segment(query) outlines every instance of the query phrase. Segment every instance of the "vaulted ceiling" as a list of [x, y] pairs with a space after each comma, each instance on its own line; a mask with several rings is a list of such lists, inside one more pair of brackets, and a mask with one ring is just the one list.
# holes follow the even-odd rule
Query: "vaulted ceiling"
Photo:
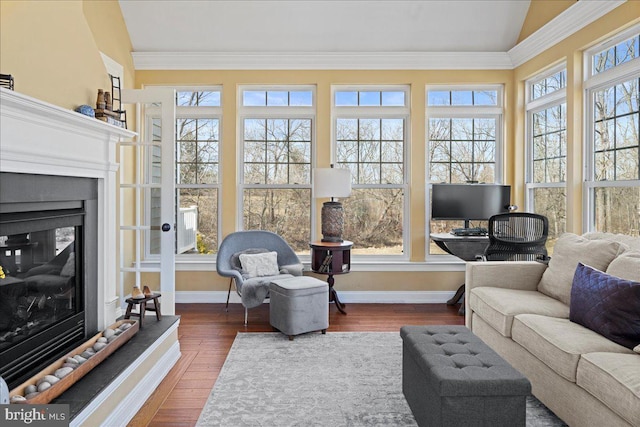
[[512, 48], [516, 43], [529, 7], [529, 0], [394, 1], [326, 1], [306, 0], [284, 1], [259, 0], [215, 1], [156, 1], [120, 0], [121, 8], [135, 51], [154, 52], [344, 52], [505, 52]]
[[591, 1], [559, 0], [242, 0], [119, 0], [120, 5], [133, 47], [135, 69], [511, 69], [527, 60], [620, 5], [624, 0]]

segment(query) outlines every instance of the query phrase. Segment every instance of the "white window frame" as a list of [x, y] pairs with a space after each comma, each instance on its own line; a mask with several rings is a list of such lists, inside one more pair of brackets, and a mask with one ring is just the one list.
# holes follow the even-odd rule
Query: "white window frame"
[[532, 101], [531, 85], [566, 69], [566, 63], [563, 63], [556, 66], [527, 80], [525, 85], [526, 103], [526, 137], [525, 141], [526, 151], [525, 178], [525, 209], [530, 212], [535, 210], [533, 193], [536, 188], [566, 188], [566, 177], [564, 182], [547, 182], [537, 183], [533, 181], [533, 152], [534, 148], [533, 143], [533, 114], [552, 107], [558, 106], [564, 103], [566, 106], [566, 86], [560, 89], [533, 100]]
[[[432, 187], [429, 174], [430, 167], [428, 146], [430, 133], [429, 124], [430, 119], [463, 118], [492, 118], [496, 120], [495, 138], [496, 144], [494, 173], [495, 179], [493, 183], [502, 185], [504, 181], [504, 138], [503, 134], [504, 120], [504, 86], [500, 84], [494, 85], [447, 85], [426, 85], [425, 90], [425, 157], [424, 161], [426, 182], [425, 189], [425, 258], [427, 262], [441, 262], [464, 263], [459, 258], [448, 254], [429, 254], [430, 242], [431, 208], [430, 204]], [[496, 106], [472, 105], [457, 106], [445, 105], [429, 106], [427, 93], [432, 90], [451, 91], [486, 91], [493, 90], [497, 91]]]
[[585, 134], [583, 151], [584, 167], [583, 204], [583, 231], [595, 231], [595, 189], [606, 187], [640, 187], [640, 180], [600, 181], [595, 181], [594, 149], [595, 143], [593, 135], [594, 121], [594, 114], [593, 101], [594, 93], [600, 90], [611, 87], [637, 77], [640, 75], [640, 57], [597, 74], [593, 75], [593, 56], [632, 37], [640, 32], [640, 25], [636, 25], [606, 41], [585, 51], [584, 56], [585, 67], [584, 82], [584, 88]]
[[[244, 182], [244, 119], [311, 119], [311, 169], [314, 165], [316, 148], [316, 122], [317, 90], [315, 85], [302, 85], [293, 84], [289, 85], [239, 85], [237, 92], [237, 157], [238, 161], [236, 181], [238, 185], [237, 203], [236, 230], [243, 230], [243, 222], [244, 190], [253, 188], [268, 189], [287, 189], [292, 188], [309, 189], [311, 197], [312, 182], [310, 177], [309, 183], [289, 184], [253, 184]], [[312, 106], [243, 106], [243, 95], [244, 91], [311, 91], [312, 97]], [[315, 222], [314, 211], [314, 201], [312, 197], [309, 229], [312, 240], [314, 230], [312, 226]], [[310, 259], [310, 255], [298, 255], [301, 260], [306, 261]]]
[[[384, 189], [401, 188], [403, 192], [403, 234], [402, 239], [403, 249], [402, 254], [394, 255], [373, 255], [351, 254], [352, 260], [363, 262], [389, 262], [408, 261], [410, 257], [410, 190], [408, 182], [410, 174], [410, 166], [409, 157], [411, 138], [411, 89], [409, 85], [331, 85], [331, 92], [331, 164], [338, 163], [336, 158], [337, 134], [337, 119], [377, 119], [392, 118], [404, 120], [403, 173], [403, 184], [352, 184], [352, 189]], [[336, 106], [336, 93], [345, 91], [364, 92], [368, 91], [381, 92], [405, 92], [405, 106]]]
[[[222, 220], [221, 215], [222, 169], [223, 123], [222, 117], [223, 89], [221, 85], [214, 85], [210, 86], [155, 86], [174, 89], [177, 93], [181, 91], [212, 91], [220, 93], [220, 106], [175, 106], [175, 116], [176, 120], [187, 118], [206, 119], [217, 119], [219, 124], [218, 179], [218, 184], [181, 184], [175, 183], [175, 198], [180, 188], [217, 188], [217, 216], [216, 225], [219, 245], [221, 241], [221, 228]], [[197, 264], [216, 262], [217, 248], [215, 254], [175, 254], [175, 260], [179, 271], [202, 270]], [[154, 118], [158, 117], [159, 110], [151, 107], [145, 110], [145, 126], [147, 132], [151, 132]], [[145, 255], [147, 260], [161, 260], [159, 255], [150, 253], [149, 233], [145, 239]], [[149, 218], [151, 211], [150, 199], [145, 197], [145, 216]], [[175, 209], [179, 209], [179, 203], [176, 203]], [[174, 169], [176, 164], [174, 160]]]

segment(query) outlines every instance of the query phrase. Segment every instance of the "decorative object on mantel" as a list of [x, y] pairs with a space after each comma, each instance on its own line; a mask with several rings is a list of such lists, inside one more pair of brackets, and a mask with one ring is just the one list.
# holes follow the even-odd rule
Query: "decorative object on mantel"
[[112, 111], [112, 103], [111, 96], [110, 92], [106, 91], [104, 93], [105, 109], [108, 111]]
[[14, 80], [12, 75], [8, 74], [0, 74], [0, 87], [3, 87], [12, 90], [14, 90]]
[[105, 106], [106, 106], [105, 102], [105, 98], [103, 89], [98, 89], [98, 91], [96, 103], [96, 109], [99, 109], [104, 110]]
[[119, 114], [118, 118], [126, 130], [127, 127], [126, 110], [122, 109], [121, 96], [121, 82], [120, 77], [114, 76], [110, 74], [109, 75], [111, 82], [112, 104], [117, 107], [113, 109], [114, 112]]
[[134, 320], [120, 320], [96, 335], [91, 339], [59, 359], [19, 386], [10, 391], [10, 403], [43, 404], [48, 403], [61, 394], [135, 335], [139, 329], [139, 323]]
[[81, 114], [85, 115], [89, 117], [95, 118], [95, 112], [93, 108], [91, 106], [87, 105], [80, 105], [74, 110], [77, 112]]
[[110, 92], [106, 91], [102, 89], [98, 89], [98, 92], [96, 101], [95, 118], [108, 123], [122, 128], [126, 127], [126, 123], [122, 122], [120, 119], [121, 113], [112, 111], [112, 101]]

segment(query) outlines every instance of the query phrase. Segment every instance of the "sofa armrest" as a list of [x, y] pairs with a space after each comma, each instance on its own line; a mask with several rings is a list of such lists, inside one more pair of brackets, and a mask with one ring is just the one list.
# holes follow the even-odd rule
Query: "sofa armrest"
[[546, 264], [534, 261], [489, 261], [485, 262], [469, 262], [466, 264], [465, 285], [465, 325], [471, 329], [472, 314], [469, 305], [469, 294], [473, 288], [480, 287], [494, 287], [510, 289], [535, 291], [540, 280], [548, 265]]
[[466, 264], [466, 270], [465, 279], [466, 291], [470, 291], [474, 287], [486, 286], [524, 290], [537, 290], [537, 286], [547, 265], [545, 264], [533, 261], [488, 261], [486, 262], [471, 262]]

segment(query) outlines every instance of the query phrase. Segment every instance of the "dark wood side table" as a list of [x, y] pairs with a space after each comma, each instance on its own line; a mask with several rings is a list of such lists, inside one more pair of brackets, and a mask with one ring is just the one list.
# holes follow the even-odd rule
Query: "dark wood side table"
[[327, 280], [329, 287], [329, 302], [335, 302], [336, 306], [341, 313], [346, 314], [345, 308], [345, 304], [341, 302], [334, 288], [334, 275], [345, 274], [350, 272], [350, 253], [353, 242], [344, 240], [343, 242], [330, 242], [316, 241], [310, 243], [311, 253], [311, 267], [313, 272], [320, 274], [328, 274]]

